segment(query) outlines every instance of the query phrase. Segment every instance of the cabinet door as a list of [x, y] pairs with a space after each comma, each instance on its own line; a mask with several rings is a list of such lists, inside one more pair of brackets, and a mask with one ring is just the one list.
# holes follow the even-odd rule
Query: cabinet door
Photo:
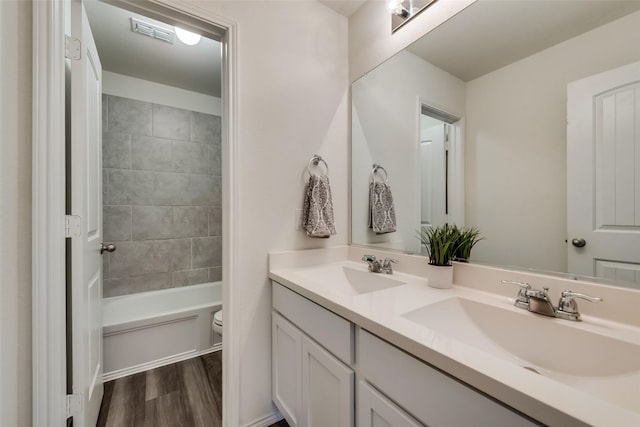
[[360, 381], [358, 387], [358, 402], [357, 427], [423, 427], [423, 425], [415, 420], [380, 393], [364, 381]]
[[303, 426], [301, 419], [302, 410], [301, 405], [301, 386], [302, 382], [301, 375], [302, 332], [278, 314], [273, 311], [272, 326], [272, 399], [291, 427]]
[[352, 427], [354, 423], [354, 372], [349, 368], [317, 344], [305, 336], [302, 337], [302, 412], [306, 421], [305, 425], [309, 427]]

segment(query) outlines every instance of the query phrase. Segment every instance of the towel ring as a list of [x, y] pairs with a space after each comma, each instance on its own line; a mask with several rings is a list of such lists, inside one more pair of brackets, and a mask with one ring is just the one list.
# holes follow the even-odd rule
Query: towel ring
[[388, 175], [386, 170], [382, 166], [377, 164], [373, 164], [373, 168], [371, 174], [371, 181], [375, 181], [375, 177], [376, 175], [380, 175], [379, 172], [384, 172], [384, 182], [388, 184]]
[[328, 175], [329, 171], [328, 165], [324, 159], [320, 156], [316, 154], [309, 160], [309, 162], [307, 168], [308, 174], [313, 175], [312, 171], [311, 170], [312, 165], [317, 167], [320, 163], [324, 164], [326, 171], [324, 175]]

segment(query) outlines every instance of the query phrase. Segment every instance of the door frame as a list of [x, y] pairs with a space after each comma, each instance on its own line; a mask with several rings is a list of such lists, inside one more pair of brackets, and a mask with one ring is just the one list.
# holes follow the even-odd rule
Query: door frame
[[[69, 21], [69, 0], [52, 0], [33, 3], [33, 50], [32, 191], [32, 272], [33, 416], [33, 425], [64, 425], [66, 418], [66, 291], [65, 220], [65, 119], [65, 30]], [[233, 286], [238, 268], [238, 247], [239, 225], [236, 219], [239, 205], [238, 189], [237, 110], [237, 23], [190, 3], [170, 4], [165, 0], [150, 0], [141, 4], [149, 12], [166, 16], [177, 21], [185, 20], [220, 29], [223, 47], [223, 70], [222, 95], [223, 103], [222, 132], [223, 184], [223, 263], [224, 346], [223, 359], [223, 425], [230, 426], [240, 425], [240, 340], [237, 332], [240, 325], [240, 303]], [[133, 2], [122, 1], [120, 6], [131, 9]]]

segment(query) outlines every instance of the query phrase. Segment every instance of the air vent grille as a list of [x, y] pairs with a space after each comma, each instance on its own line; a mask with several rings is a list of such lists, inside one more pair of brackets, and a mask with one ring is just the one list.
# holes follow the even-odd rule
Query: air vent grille
[[174, 39], [175, 33], [171, 30], [146, 22], [140, 20], [132, 17], [131, 20], [131, 27], [133, 32], [140, 34], [163, 41], [172, 44], [174, 43]]

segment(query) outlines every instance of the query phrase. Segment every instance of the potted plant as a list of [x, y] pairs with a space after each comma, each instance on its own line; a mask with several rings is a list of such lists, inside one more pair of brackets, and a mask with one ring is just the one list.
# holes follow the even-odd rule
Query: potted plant
[[451, 261], [453, 257], [456, 245], [458, 239], [459, 231], [456, 227], [446, 224], [436, 227], [423, 228], [419, 233], [420, 240], [429, 258], [428, 272], [427, 273], [429, 286], [442, 289], [452, 287], [453, 279], [453, 271]]
[[481, 240], [483, 240], [477, 227], [465, 227], [459, 228], [454, 226], [458, 235], [454, 250], [453, 259], [460, 262], [468, 262], [472, 248]]

